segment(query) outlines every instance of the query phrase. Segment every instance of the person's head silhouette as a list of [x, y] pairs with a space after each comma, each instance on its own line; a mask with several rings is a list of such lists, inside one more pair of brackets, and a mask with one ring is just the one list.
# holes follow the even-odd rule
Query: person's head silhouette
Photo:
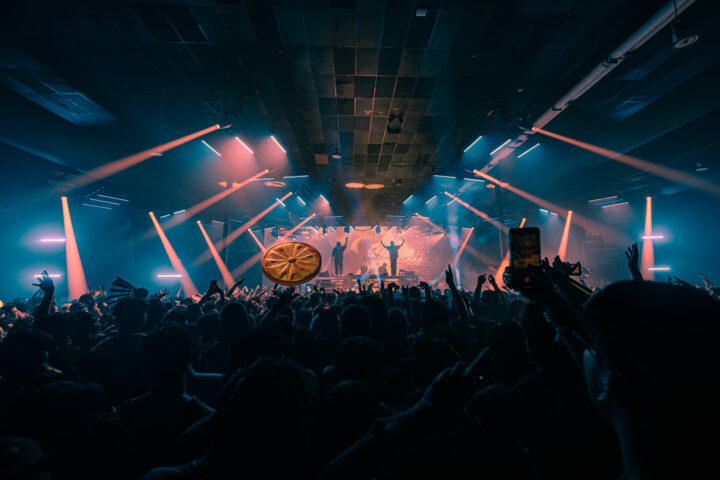
[[341, 247], [341, 242], [338, 241], [336, 244], [336, 247]]
[[395, 242], [393, 241], [391, 241], [390, 244], [390, 246], [395, 246]]
[[588, 393], [594, 405], [613, 425], [620, 441], [627, 478], [650, 478], [678, 476], [682, 472], [699, 472], [708, 467], [712, 457], [712, 446], [695, 433], [700, 429], [715, 430], [720, 424], [716, 406], [720, 398], [716, 385], [717, 373], [720, 367], [715, 347], [720, 339], [720, 304], [700, 290], [662, 283], [627, 281], [610, 285], [591, 299], [585, 310], [585, 319], [589, 326], [589, 343], [582, 354]]

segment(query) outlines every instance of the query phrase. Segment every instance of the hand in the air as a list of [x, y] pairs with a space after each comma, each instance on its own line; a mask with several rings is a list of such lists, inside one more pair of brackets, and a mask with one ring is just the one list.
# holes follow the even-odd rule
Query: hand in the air
[[36, 277], [39, 283], [32, 285], [40, 288], [44, 293], [51, 294], [54, 292], [54, 284], [47, 271], [43, 271], [40, 277]]
[[454, 278], [452, 269], [451, 265], [447, 265], [449, 266], [445, 272], [445, 280], [448, 286], [454, 286]]
[[627, 250], [625, 254], [627, 261], [627, 266], [634, 280], [642, 280], [642, 276], [639, 264], [639, 251], [637, 243], [633, 243]]
[[629, 267], [638, 265], [639, 256], [638, 243], [634, 243], [629, 247], [625, 253], [628, 264]]

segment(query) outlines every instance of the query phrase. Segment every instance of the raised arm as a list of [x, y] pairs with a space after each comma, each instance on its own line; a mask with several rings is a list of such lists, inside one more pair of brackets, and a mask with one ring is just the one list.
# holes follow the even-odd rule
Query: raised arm
[[345, 243], [344, 242], [343, 250], [347, 247], [348, 243], [348, 238], [350, 237], [346, 236]]
[[227, 293], [226, 296], [231, 298], [234, 292], [244, 281], [244, 277], [243, 277], [234, 284]]
[[643, 279], [639, 265], [639, 255], [638, 246], [636, 242], [629, 247], [625, 253], [627, 260], [627, 266], [631, 274], [632, 279], [636, 281], [643, 281]]
[[380, 242], [383, 247], [387, 249], [388, 247], [384, 244], [382, 240]]
[[31, 284], [40, 288], [44, 294], [43, 298], [37, 310], [37, 318], [43, 317], [49, 314], [51, 303], [55, 288], [52, 280], [46, 271], [42, 271], [41, 277], [37, 277], [39, 284]]
[[403, 238], [402, 242], [399, 246], [398, 244], [398, 248], [399, 248], [403, 246], [405, 242], [404, 238]]
[[453, 298], [453, 302], [458, 312], [460, 318], [463, 322], [467, 323], [469, 319], [469, 314], [467, 308], [456, 287], [453, 273], [452, 268], [449, 264], [445, 274], [446, 282], [451, 292]]
[[479, 303], [479, 302], [481, 298], [482, 287], [486, 280], [486, 276], [487, 275], [483, 274], [478, 276], [478, 279], [476, 287], [474, 291], [473, 297], [473, 301], [477, 303]]

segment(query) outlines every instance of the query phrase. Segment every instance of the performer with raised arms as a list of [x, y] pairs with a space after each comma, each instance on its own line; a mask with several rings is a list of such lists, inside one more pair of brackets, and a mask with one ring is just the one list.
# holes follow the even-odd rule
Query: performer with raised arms
[[335, 268], [335, 275], [342, 275], [343, 271], [343, 262], [344, 252], [347, 246], [348, 241], [348, 237], [346, 236], [345, 244], [343, 245], [338, 241], [332, 251], [331, 255]]
[[381, 240], [380, 242], [383, 247], [387, 249], [389, 254], [390, 260], [391, 274], [393, 277], [397, 275], [397, 269], [398, 251], [404, 244], [404, 238], [402, 243], [396, 246], [393, 240], [388, 247]]

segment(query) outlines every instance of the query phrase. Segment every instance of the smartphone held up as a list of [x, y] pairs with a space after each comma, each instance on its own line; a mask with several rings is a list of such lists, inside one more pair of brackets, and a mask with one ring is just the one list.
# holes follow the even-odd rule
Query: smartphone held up
[[508, 269], [510, 287], [521, 291], [531, 289], [536, 284], [535, 280], [540, 271], [540, 230], [536, 227], [528, 228], [514, 228], [510, 230], [510, 265]]

